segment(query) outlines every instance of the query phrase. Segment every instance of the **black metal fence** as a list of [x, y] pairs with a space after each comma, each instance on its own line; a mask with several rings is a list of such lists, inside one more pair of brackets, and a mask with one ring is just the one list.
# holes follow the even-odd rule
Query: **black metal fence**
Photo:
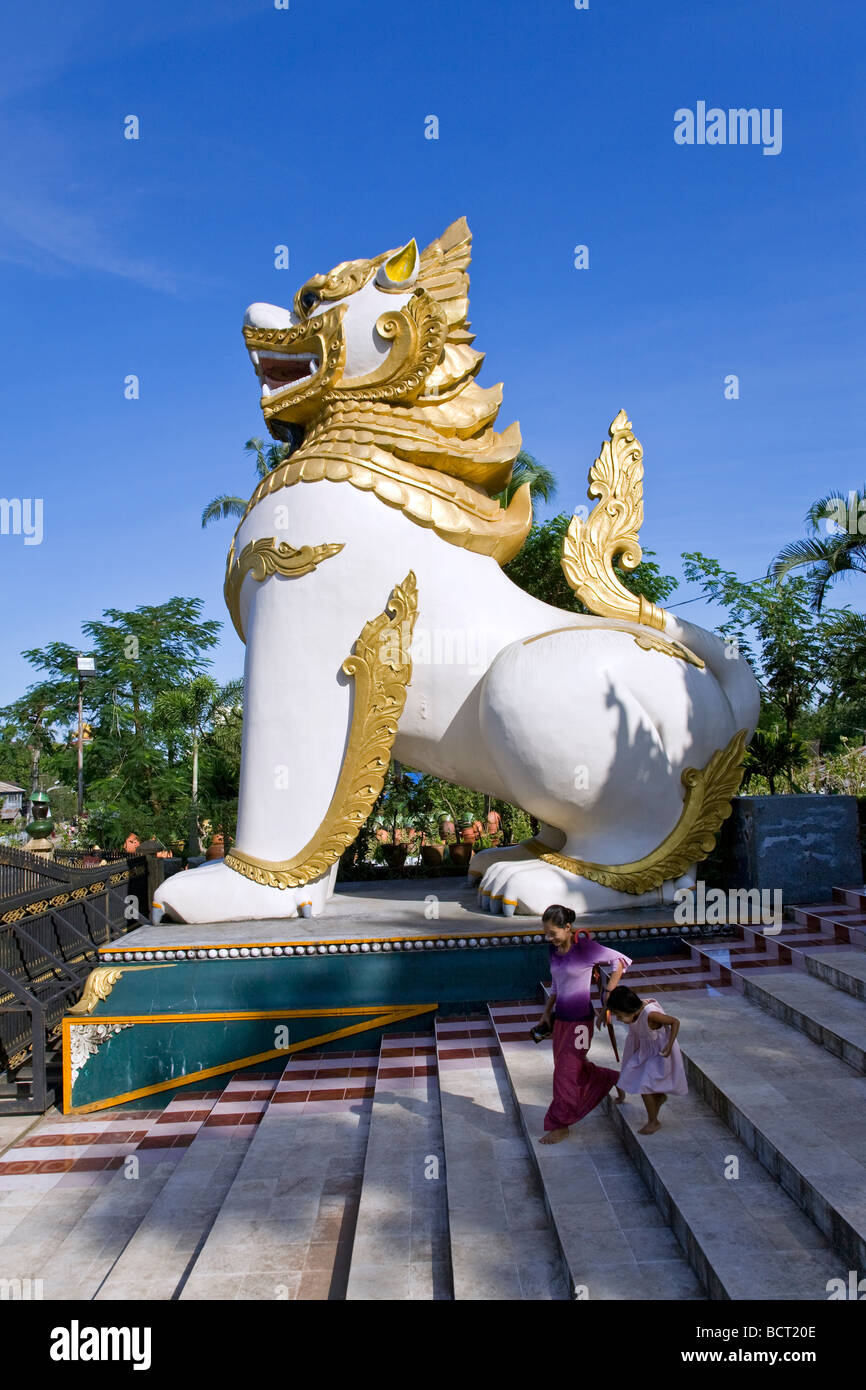
[[126, 851], [119, 849], [74, 850], [56, 849], [54, 853], [54, 861], [61, 866], [78, 867], [94, 867], [93, 861], [109, 863], [124, 861], [128, 858]]
[[68, 882], [68, 874], [65, 867], [57, 865], [41, 856], [5, 846], [0, 846], [0, 900], [57, 882]]
[[[150, 889], [147, 857], [140, 856], [86, 869], [49, 861], [34, 866], [30, 861], [38, 857], [0, 847], [0, 883], [12, 881], [12, 871], [18, 874], [19, 892], [0, 895], [0, 1113], [41, 1114], [54, 1103], [55, 1096], [48, 1080], [61, 1030], [61, 1019], [78, 997], [97, 958], [97, 950], [135, 927], [150, 912]], [[23, 885], [28, 875], [42, 878], [40, 883]]]

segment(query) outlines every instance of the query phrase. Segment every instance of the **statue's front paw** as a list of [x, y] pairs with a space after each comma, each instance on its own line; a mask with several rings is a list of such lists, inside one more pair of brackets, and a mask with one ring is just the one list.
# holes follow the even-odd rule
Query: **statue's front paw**
[[479, 881], [478, 889], [481, 906], [497, 913], [513, 906], [513, 912], [522, 915], [542, 915], [548, 906], [559, 904], [573, 909], [578, 916], [591, 912], [658, 905], [662, 899], [658, 889], [639, 895], [633, 895], [611, 889], [534, 857], [531, 861], [501, 862], [490, 866]]
[[154, 897], [151, 920], [155, 923], [164, 918], [190, 924], [293, 918], [302, 915], [303, 904], [310, 903], [309, 914], [315, 917], [322, 912], [328, 897], [330, 872], [303, 887], [282, 889], [258, 884], [221, 862], [212, 862], [199, 868], [178, 873], [165, 881], [157, 890]]

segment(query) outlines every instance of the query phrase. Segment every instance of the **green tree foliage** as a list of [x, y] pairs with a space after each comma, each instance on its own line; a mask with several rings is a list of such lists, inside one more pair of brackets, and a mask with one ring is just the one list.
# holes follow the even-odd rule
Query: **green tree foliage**
[[189, 855], [200, 854], [199, 796], [200, 752], [204, 737], [213, 728], [235, 714], [242, 701], [243, 683], [240, 679], [221, 687], [209, 676], [200, 673], [187, 684], [161, 692], [154, 701], [153, 714], [155, 725], [162, 730], [166, 746], [174, 753], [180, 745], [191, 763]]
[[506, 487], [498, 496], [501, 506], [507, 507], [518, 490], [528, 482], [530, 486], [530, 496], [534, 504], [551, 501], [556, 493], [557, 486], [554, 474], [526, 450], [521, 450], [515, 460], [510, 481]]
[[[46, 681], [34, 685], [22, 696], [0, 712], [0, 780], [9, 781], [26, 789], [29, 795], [40, 789], [40, 767], [44, 757], [49, 758], [54, 748], [52, 728], [58, 717], [57, 693], [52, 682]], [[30, 796], [24, 805], [26, 812]]]
[[[201, 811], [213, 820], [218, 808], [229, 813], [236, 800], [240, 737], [233, 726], [240, 718], [231, 712], [221, 720], [216, 713], [193, 724], [168, 718], [165, 700], [178, 692], [189, 692], [211, 662], [208, 654], [216, 644], [222, 623], [201, 619], [202, 600], [176, 597], [161, 605], [144, 605], [131, 611], [107, 608], [100, 619], [83, 624], [86, 654], [95, 657], [96, 674], [84, 683], [84, 715], [93, 736], [85, 745], [85, 779], [89, 837], [106, 846], [118, 846], [130, 831], [182, 845], [191, 818], [193, 741], [196, 727], [202, 766], [200, 783]], [[34, 727], [40, 740], [40, 783], [43, 788], [57, 782], [69, 787], [75, 786], [78, 683], [76, 667], [77, 649], [62, 641], [23, 653], [42, 679], [0, 714], [0, 723], [9, 733], [18, 758], [34, 743]]]
[[858, 490], [851, 490], [847, 495], [839, 490], [827, 494], [812, 504], [805, 518], [808, 536], [790, 544], [781, 550], [769, 569], [775, 579], [783, 579], [795, 568], [807, 567], [806, 577], [813, 606], [820, 612], [829, 588], [841, 578], [855, 573], [866, 574], [866, 486]]
[[[255, 456], [256, 475], [260, 480], [287, 458], [292, 451], [290, 443], [274, 443], [266, 448], [261, 438], [253, 437], [244, 444], [244, 449]], [[206, 528], [212, 521], [232, 516], [239, 519], [243, 517], [247, 504], [247, 498], [227, 494], [223, 494], [213, 499], [203, 510], [201, 521], [202, 528]]]
[[783, 775], [787, 778], [790, 791], [799, 790], [794, 781], [794, 773], [807, 766], [809, 756], [806, 744], [798, 734], [789, 731], [780, 723], [756, 730], [747, 752], [743, 782], [743, 791], [748, 790], [749, 784], [757, 777], [766, 778], [769, 794], [776, 795], [777, 781]]
[[683, 555], [686, 578], [701, 585], [705, 594], [726, 608], [729, 615], [717, 630], [732, 643], [732, 650], [750, 661], [763, 696], [762, 727], [768, 728], [779, 722], [791, 736], [799, 718], [810, 709], [821, 691], [827, 669], [828, 619], [817, 615], [812, 608], [809, 580], [801, 577], [744, 582], [732, 572], [723, 570], [719, 562], [695, 552]]
[[[588, 611], [570, 588], [563, 573], [560, 563], [564, 538], [572, 517], [567, 513], [560, 513], [550, 521], [534, 525], [517, 556], [504, 567], [505, 574], [521, 588], [545, 602], [568, 611], [583, 613]], [[639, 594], [662, 606], [677, 586], [676, 579], [663, 573], [652, 557], [654, 551], [645, 551], [643, 561], [631, 572], [615, 564], [614, 570], [623, 585], [634, 593]]]

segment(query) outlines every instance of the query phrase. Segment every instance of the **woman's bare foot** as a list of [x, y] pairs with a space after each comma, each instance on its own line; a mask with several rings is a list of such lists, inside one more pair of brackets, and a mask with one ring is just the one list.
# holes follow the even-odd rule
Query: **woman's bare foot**
[[544, 1134], [538, 1141], [542, 1144], [552, 1144], [557, 1143], [564, 1139], [568, 1133], [568, 1128], [558, 1128]]
[[661, 1127], [658, 1120], [654, 1120], [652, 1121], [648, 1121], [646, 1125], [640, 1128], [638, 1132], [641, 1134], [651, 1134], [657, 1132]]
[[616, 1088], [616, 1094], [613, 1099], [613, 1103], [617, 1104], [625, 1102], [626, 1094], [622, 1089], [617, 1086]]

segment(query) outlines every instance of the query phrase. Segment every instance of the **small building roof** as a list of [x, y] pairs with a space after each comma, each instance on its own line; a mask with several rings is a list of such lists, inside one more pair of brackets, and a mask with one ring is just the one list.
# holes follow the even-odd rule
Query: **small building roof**
[[24, 793], [24, 788], [15, 785], [0, 781], [0, 794], [6, 795], [6, 794], [18, 792]]

